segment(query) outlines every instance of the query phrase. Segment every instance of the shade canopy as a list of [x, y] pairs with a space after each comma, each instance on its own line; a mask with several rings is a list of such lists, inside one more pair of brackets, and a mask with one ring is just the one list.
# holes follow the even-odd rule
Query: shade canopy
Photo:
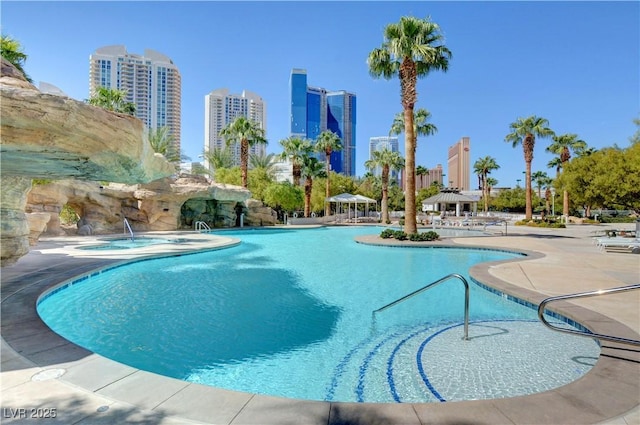
[[[325, 202], [332, 202], [336, 203], [338, 207], [337, 209], [341, 208], [343, 204], [347, 204], [347, 218], [350, 219], [349, 215], [350, 213], [349, 204], [355, 204], [356, 211], [358, 204], [364, 204], [368, 213], [368, 205], [372, 203], [377, 205], [377, 200], [363, 196], [358, 194], [343, 193], [325, 199]], [[354, 213], [355, 222], [357, 222], [357, 213]]]

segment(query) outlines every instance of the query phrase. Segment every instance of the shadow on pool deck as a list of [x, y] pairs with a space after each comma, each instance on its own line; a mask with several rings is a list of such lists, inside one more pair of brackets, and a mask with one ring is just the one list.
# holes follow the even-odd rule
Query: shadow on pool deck
[[[93, 424], [131, 423], [175, 424], [196, 423], [239, 424], [475, 424], [640, 424], [640, 352], [636, 348], [605, 342], [597, 365], [579, 380], [562, 387], [534, 395], [501, 399], [458, 402], [398, 404], [313, 402], [235, 392], [185, 382], [138, 370], [104, 358], [74, 345], [53, 333], [39, 318], [35, 310], [36, 299], [46, 289], [75, 276], [122, 261], [118, 258], [77, 257], [62, 247], [70, 242], [42, 241], [16, 264], [2, 269], [1, 349], [2, 359], [2, 407], [16, 417], [3, 417], [3, 423], [12, 423], [23, 409], [56, 409], [56, 423]], [[474, 266], [470, 273], [479, 281], [520, 298], [538, 302], [547, 296], [620, 286], [639, 282], [640, 256], [603, 253], [590, 243], [587, 227], [556, 230], [554, 235], [544, 231], [524, 229], [505, 237], [451, 239], [459, 246], [478, 245], [543, 253], [501, 264], [493, 263]], [[631, 295], [598, 298], [579, 303], [557, 302], [554, 309], [597, 332], [637, 339], [640, 328], [639, 299], [636, 292]], [[65, 373], [58, 378], [31, 380], [41, 372], [52, 373], [60, 369]], [[51, 423], [55, 421], [43, 419], [37, 423]]]

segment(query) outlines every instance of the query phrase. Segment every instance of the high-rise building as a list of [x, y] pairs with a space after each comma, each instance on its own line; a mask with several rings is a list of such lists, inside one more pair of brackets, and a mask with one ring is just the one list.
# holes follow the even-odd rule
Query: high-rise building
[[[291, 108], [291, 136], [293, 136], [315, 140], [322, 131], [331, 130], [340, 137], [343, 149], [332, 153], [330, 160], [331, 169], [336, 172], [351, 176], [355, 175], [356, 163], [356, 98], [355, 94], [342, 90], [338, 91], [329, 91], [323, 88], [308, 86], [307, 81], [307, 74], [305, 69], [293, 69], [290, 78]], [[320, 157], [324, 161], [324, 155]]]
[[[388, 150], [394, 152], [399, 152], [398, 138], [394, 136], [379, 136], [377, 137], [371, 137], [369, 144], [369, 159], [371, 160], [373, 157], [373, 152], [375, 151]], [[390, 180], [397, 180], [399, 174], [399, 170], [391, 170], [390, 175]], [[372, 174], [376, 176], [381, 176], [381, 167], [376, 167], [376, 169], [372, 170]]]
[[142, 120], [147, 129], [155, 129], [167, 126], [173, 138], [176, 149], [180, 151], [181, 135], [181, 76], [179, 70], [170, 58], [158, 52], [146, 48], [143, 55], [128, 53], [125, 46], [121, 45], [100, 47], [90, 57], [89, 87], [90, 97], [94, 96], [99, 87], [103, 87], [127, 91], [125, 101], [135, 104], [136, 109], [135, 116]]
[[[438, 165], [434, 168], [427, 169], [427, 172], [424, 174], [420, 174], [416, 173], [415, 180], [415, 188], [416, 192], [424, 188], [429, 188], [435, 183], [441, 185], [444, 174], [443, 173], [443, 169], [441, 164], [436, 164]], [[402, 169], [400, 176], [400, 186], [404, 191], [406, 183], [405, 180], [405, 169]]]
[[[242, 117], [259, 124], [266, 134], [266, 104], [261, 97], [254, 93], [244, 90], [241, 95], [230, 94], [228, 88], [214, 90], [205, 96], [205, 135], [204, 148], [205, 152], [226, 148], [226, 142], [219, 132], [238, 117]], [[265, 155], [267, 147], [263, 144], [255, 144], [249, 148], [249, 155]], [[235, 165], [240, 165], [240, 145], [238, 143], [229, 147]]]
[[448, 187], [455, 188], [462, 190], [470, 190], [470, 137], [463, 137], [453, 145], [449, 147], [448, 154]]

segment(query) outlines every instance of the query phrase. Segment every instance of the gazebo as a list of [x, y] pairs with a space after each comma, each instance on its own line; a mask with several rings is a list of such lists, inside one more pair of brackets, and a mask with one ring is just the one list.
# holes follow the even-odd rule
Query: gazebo
[[348, 193], [343, 193], [325, 199], [325, 202], [336, 203], [336, 212], [342, 211], [343, 205], [347, 203], [347, 220], [351, 219], [350, 218], [351, 204], [354, 204], [354, 219], [356, 223], [358, 219], [357, 212], [358, 204], [365, 204], [365, 215], [368, 216], [369, 204], [376, 204], [376, 212], [377, 210], [377, 202], [375, 199], [369, 198], [359, 194], [355, 195]]
[[462, 212], [471, 212], [476, 213], [478, 200], [468, 196], [463, 195], [456, 191], [443, 191], [422, 201], [422, 211], [426, 212], [443, 211], [451, 211], [455, 210], [455, 216], [460, 217]]

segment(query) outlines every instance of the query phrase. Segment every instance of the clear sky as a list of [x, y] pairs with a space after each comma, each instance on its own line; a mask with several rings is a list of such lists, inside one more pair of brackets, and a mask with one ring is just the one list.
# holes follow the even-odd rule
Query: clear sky
[[[1, 12], [2, 33], [20, 41], [28, 58], [25, 69], [37, 85], [41, 81], [56, 85], [69, 96], [81, 100], [88, 98], [89, 56], [99, 47], [124, 44], [130, 53], [143, 54], [146, 48], [168, 55], [178, 67], [182, 76], [182, 148], [196, 162], [204, 147], [204, 95], [221, 87], [238, 94], [247, 89], [258, 94], [267, 102], [267, 152], [280, 153], [280, 140], [289, 136], [290, 120], [289, 76], [292, 68], [306, 68], [309, 85], [335, 90], [346, 90], [357, 94], [357, 175], [364, 175], [370, 137], [387, 135], [395, 113], [401, 111], [399, 80], [375, 80], [369, 75], [366, 60], [369, 52], [383, 43], [383, 27], [405, 15], [430, 18], [441, 26], [445, 42], [453, 54], [448, 73], [436, 72], [418, 81], [418, 108], [428, 108], [439, 133], [418, 140], [416, 164], [431, 168], [441, 163], [447, 174], [447, 148], [465, 135], [471, 139], [471, 163], [490, 154], [502, 168], [493, 172], [499, 186], [514, 186], [525, 170], [522, 147], [514, 148], [503, 140], [513, 120], [531, 115], [545, 117], [556, 134], [575, 133], [595, 149], [616, 144], [625, 148], [636, 127], [633, 122], [640, 112], [640, 1], [618, 2], [482, 2], [394, 2], [269, 2], [219, 1], [167, 2], [19, 2], [3, 0]], [[532, 171], [543, 170], [554, 176], [556, 171], [546, 168], [551, 156], [543, 151], [550, 141], [543, 139], [537, 140]], [[404, 144], [400, 136], [400, 150], [404, 155]], [[472, 188], [478, 181], [472, 176]]]

